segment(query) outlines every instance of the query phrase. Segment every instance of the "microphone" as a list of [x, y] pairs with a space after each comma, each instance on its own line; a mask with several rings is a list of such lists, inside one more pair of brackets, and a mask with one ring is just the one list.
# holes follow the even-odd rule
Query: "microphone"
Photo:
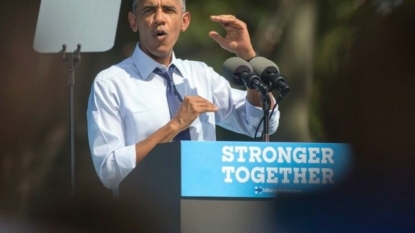
[[270, 87], [281, 91], [281, 94], [284, 96], [290, 92], [290, 87], [288, 86], [284, 76], [279, 73], [279, 70], [277, 65], [273, 62], [263, 57], [258, 56], [250, 60], [249, 64], [253, 67], [253, 71], [258, 74], [261, 78], [262, 82], [263, 82]]
[[222, 72], [223, 76], [229, 81], [235, 84], [240, 87], [244, 86], [251, 89], [255, 89], [262, 92], [265, 89], [258, 75], [254, 74], [251, 65], [246, 61], [238, 57], [231, 57], [225, 61], [223, 65]]

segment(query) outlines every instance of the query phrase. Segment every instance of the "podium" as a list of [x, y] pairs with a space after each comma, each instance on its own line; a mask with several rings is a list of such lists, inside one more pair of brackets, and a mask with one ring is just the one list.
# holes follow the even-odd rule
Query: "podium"
[[148, 218], [160, 227], [162, 232], [200, 232], [246, 232], [275, 233], [278, 228], [275, 200], [280, 192], [293, 192], [298, 193], [330, 188], [346, 176], [350, 167], [351, 149], [347, 144], [327, 143], [281, 143], [259, 142], [207, 142], [183, 141], [162, 144], [158, 145], [121, 183], [119, 187], [119, 199], [139, 208], [145, 206], [145, 210], [152, 217]]

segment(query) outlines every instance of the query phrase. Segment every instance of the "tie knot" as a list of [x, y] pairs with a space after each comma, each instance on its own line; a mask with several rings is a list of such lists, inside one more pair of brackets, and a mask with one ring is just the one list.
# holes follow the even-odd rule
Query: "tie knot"
[[162, 76], [168, 80], [168, 81], [172, 81], [173, 79], [173, 74], [175, 69], [174, 65], [171, 65], [167, 71], [164, 71], [162, 70], [158, 67], [156, 68], [154, 72]]

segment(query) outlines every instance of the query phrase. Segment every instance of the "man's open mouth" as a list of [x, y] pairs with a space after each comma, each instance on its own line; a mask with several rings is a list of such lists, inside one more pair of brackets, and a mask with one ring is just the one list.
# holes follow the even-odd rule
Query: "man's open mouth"
[[168, 34], [166, 32], [162, 30], [159, 30], [155, 32], [155, 36], [160, 37], [165, 36]]

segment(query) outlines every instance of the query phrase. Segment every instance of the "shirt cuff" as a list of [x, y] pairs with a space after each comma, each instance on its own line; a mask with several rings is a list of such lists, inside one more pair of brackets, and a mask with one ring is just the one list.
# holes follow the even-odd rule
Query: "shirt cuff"
[[255, 127], [256, 127], [262, 118], [263, 116], [263, 109], [259, 107], [253, 105], [247, 101], [246, 108], [246, 118], [249, 124]]
[[136, 154], [135, 145], [131, 145], [126, 147], [121, 150], [116, 152], [116, 156], [115, 157], [117, 161], [115, 162], [117, 163], [121, 173], [122, 178], [123, 178], [129, 174], [136, 166]]

